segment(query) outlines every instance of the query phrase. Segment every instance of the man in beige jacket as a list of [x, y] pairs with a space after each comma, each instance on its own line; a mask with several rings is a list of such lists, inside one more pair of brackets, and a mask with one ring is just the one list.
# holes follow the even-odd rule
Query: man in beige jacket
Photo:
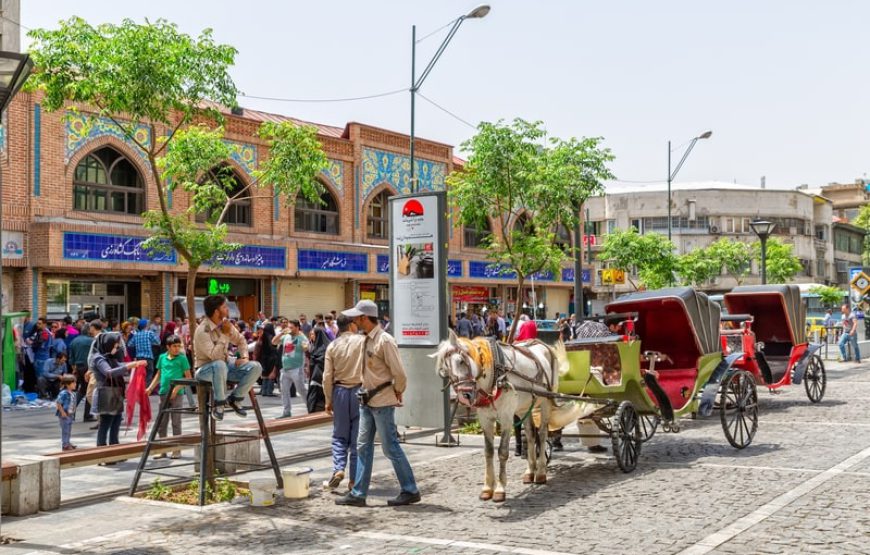
[[353, 319], [357, 326], [365, 332], [362, 377], [362, 387], [367, 393], [368, 400], [360, 399], [358, 447], [358, 462], [353, 488], [347, 495], [336, 500], [337, 505], [365, 506], [373, 465], [375, 432], [379, 434], [384, 455], [390, 460], [400, 484], [401, 492], [397, 497], [387, 502], [391, 507], [419, 502], [421, 498], [410, 464], [398, 441], [395, 419], [395, 406], [401, 406], [403, 393], [406, 387], [407, 379], [394, 338], [382, 330], [379, 324], [377, 304], [368, 300], [362, 300], [354, 307], [340, 313]]

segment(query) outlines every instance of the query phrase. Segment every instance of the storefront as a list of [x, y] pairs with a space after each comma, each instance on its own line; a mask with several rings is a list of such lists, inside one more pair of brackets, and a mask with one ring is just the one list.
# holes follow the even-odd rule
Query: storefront
[[[240, 318], [245, 321], [256, 317], [259, 310], [261, 294], [261, 284], [259, 279], [228, 277], [218, 275], [207, 274], [198, 276], [195, 285], [195, 297], [204, 297], [210, 295], [223, 295], [237, 306]], [[179, 279], [176, 293], [176, 297], [186, 297], [187, 279]]]
[[457, 285], [451, 286], [451, 292], [452, 312], [455, 319], [459, 313], [474, 314], [484, 316], [491, 310], [499, 307], [500, 303], [497, 286]]
[[84, 276], [67, 277], [63, 276], [46, 276], [46, 295], [47, 319], [58, 320], [68, 315], [74, 318], [84, 318], [88, 320], [98, 317], [103, 319], [120, 321], [132, 316], [142, 316], [142, 287], [140, 281], [110, 280], [91, 278]]

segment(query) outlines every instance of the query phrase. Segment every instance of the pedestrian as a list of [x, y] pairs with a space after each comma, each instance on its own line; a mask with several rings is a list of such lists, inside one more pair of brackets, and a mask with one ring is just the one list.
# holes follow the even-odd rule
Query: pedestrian
[[[147, 319], [141, 319], [138, 323], [138, 330], [132, 336], [131, 340], [135, 359], [146, 362], [146, 378], [145, 383], [151, 383], [155, 372], [154, 363], [154, 355], [153, 346], [159, 346], [160, 342], [158, 335], [149, 327]], [[126, 345], [130, 345], [129, 341]]]
[[458, 319], [456, 323], [456, 334], [460, 337], [468, 338], [472, 338], [473, 334], [473, 328], [471, 322], [467, 317], [466, 312], [461, 312]]
[[338, 329], [334, 322], [334, 318], [332, 314], [326, 314], [324, 320], [324, 329], [328, 338], [330, 341], [334, 340], [338, 333]]
[[73, 339], [69, 347], [69, 363], [72, 368], [72, 373], [76, 377], [78, 385], [76, 399], [76, 407], [83, 399], [85, 403], [83, 421], [87, 422], [96, 420], [91, 414], [91, 405], [87, 398], [86, 392], [88, 383], [86, 375], [88, 368], [88, 359], [95, 337], [102, 331], [102, 325], [99, 320], [95, 320], [86, 326], [85, 330]]
[[333, 464], [333, 473], [328, 483], [329, 488], [336, 489], [345, 477], [345, 470], [349, 470], [348, 492], [353, 488], [357, 469], [357, 440], [360, 413], [357, 393], [361, 385], [362, 377], [363, 352], [365, 337], [357, 333], [358, 329], [352, 318], [341, 314], [337, 320], [340, 335], [327, 347], [324, 359], [323, 387], [326, 412], [333, 416], [332, 450]]
[[472, 314], [471, 319], [472, 334], [471, 338], [479, 337], [485, 335], [485, 329], [482, 321], [480, 317], [476, 314]]
[[283, 328], [282, 333], [273, 340], [273, 344], [280, 345], [281, 361], [280, 386], [282, 399], [283, 411], [280, 418], [286, 418], [291, 416], [291, 387], [295, 386], [296, 392], [303, 398], [307, 398], [307, 390], [303, 374], [305, 362], [305, 353], [309, 343], [306, 335], [302, 333], [299, 320], [294, 319], [288, 321], [287, 325]]
[[313, 331], [314, 337], [309, 350], [310, 356], [310, 367], [308, 386], [308, 390], [306, 396], [306, 406], [309, 413], [321, 412], [325, 410], [325, 398], [323, 386], [325, 359], [326, 350], [331, 341], [328, 337], [325, 329], [316, 327]]
[[60, 390], [60, 378], [68, 373], [67, 359], [67, 355], [65, 351], [61, 351], [52, 359], [45, 361], [43, 368], [37, 379], [37, 385], [40, 395], [45, 399], [54, 399]]
[[518, 327], [514, 338], [514, 342], [528, 341], [537, 338], [538, 332], [537, 326], [534, 320], [533, 320], [526, 314], [522, 314], [518, 323]]
[[[247, 345], [244, 338], [229, 320], [229, 309], [226, 298], [221, 295], [209, 295], [203, 301], [203, 306], [206, 316], [196, 328], [193, 339], [196, 379], [212, 383], [214, 399], [211, 415], [215, 420], [223, 420], [224, 406], [229, 406], [238, 416], [245, 417], [247, 413], [240, 404], [263, 372], [259, 362], [249, 360]], [[230, 344], [237, 346], [237, 357], [232, 365], [227, 363], [228, 349]], [[237, 384], [232, 392], [226, 393], [227, 380]]]
[[841, 355], [840, 361], [849, 362], [850, 358], [845, 346], [850, 343], [854, 356], [854, 362], [860, 362], [860, 352], [857, 335], [858, 327], [858, 322], [854, 312], [851, 311], [849, 305], [845, 304], [841, 305], [842, 321], [842, 334], [839, 341], [839, 347]]
[[[124, 358], [124, 362], [129, 362], [133, 360], [133, 349], [132, 345], [133, 329], [133, 324], [128, 321], [124, 321], [120, 326], [121, 340], [124, 347], [123, 351], [119, 351]], [[107, 331], [113, 331], [110, 327]]]
[[301, 329], [303, 334], [307, 336], [313, 330], [313, 325], [309, 322], [308, 322], [306, 314], [300, 314], [298, 318], [299, 320]]
[[391, 327], [390, 329], [391, 323], [390, 317], [388, 314], [384, 314], [382, 318], [382, 327], [385, 332], [390, 333], [391, 331]]
[[[166, 341], [169, 337], [174, 336], [178, 336], [177, 329], [177, 324], [173, 321], [169, 321], [165, 326], [160, 336], [161, 346], [161, 352], [165, 352], [167, 350]], [[182, 347], [184, 346], [182, 343]], [[182, 348], [182, 352], [184, 349]]]
[[71, 431], [75, 413], [76, 401], [76, 396], [75, 392], [77, 384], [76, 377], [70, 374], [64, 374], [60, 379], [61, 389], [55, 400], [56, 408], [56, 415], [58, 418], [61, 431], [61, 442], [62, 450], [65, 451], [76, 449], [75, 445], [71, 443]]
[[502, 340], [506, 340], [507, 332], [507, 325], [505, 320], [502, 316], [500, 310], [495, 310], [496, 314], [498, 323], [499, 333]]
[[80, 328], [77, 328], [73, 323], [72, 317], [68, 315], [63, 319], [65, 332], [65, 339], [67, 347], [75, 337], [80, 334]]
[[372, 472], [375, 434], [379, 434], [383, 452], [391, 462], [401, 489], [397, 497], [387, 501], [389, 506], [398, 506], [419, 502], [421, 498], [410, 464], [399, 443], [395, 420], [395, 406], [402, 406], [402, 399], [407, 383], [407, 379], [394, 338], [383, 331], [379, 324], [377, 304], [368, 300], [361, 300], [352, 308], [345, 310], [341, 314], [355, 319], [356, 325], [365, 332], [364, 353], [364, 363], [362, 367], [362, 383], [366, 393], [361, 392], [359, 433], [358, 440], [358, 463], [353, 487], [349, 493], [335, 501], [339, 505], [365, 506]]
[[[120, 334], [116, 332], [99, 334], [95, 340], [95, 349], [89, 357], [88, 366], [90, 371], [96, 382], [93, 404], [93, 409], [99, 416], [99, 425], [96, 446], [113, 445], [119, 443], [119, 428], [122, 420], [125, 386], [125, 374], [135, 368], [143, 368], [147, 365], [145, 361], [118, 362], [119, 351], [122, 347]], [[109, 465], [115, 463], [103, 463]]]
[[53, 333], [49, 349], [49, 357], [55, 357], [60, 353], [66, 354], [68, 348], [66, 327], [58, 327]]
[[260, 363], [262, 370], [262, 384], [260, 390], [260, 395], [266, 397], [275, 397], [274, 390], [275, 383], [280, 367], [280, 358], [277, 350], [272, 342], [275, 337], [275, 329], [272, 323], [267, 321], [262, 327], [260, 336], [255, 344], [254, 353], [254, 359]]
[[[190, 379], [190, 366], [187, 358], [183, 352], [183, 346], [181, 338], [175, 334], [165, 340], [167, 351], [159, 356], [156, 366], [156, 373], [147, 390], [147, 394], [151, 395], [158, 386], [161, 406], [168, 400], [168, 406], [172, 409], [182, 409], [184, 386], [171, 386], [172, 381], [184, 378]], [[182, 416], [180, 412], [171, 412], [172, 436], [182, 435]], [[164, 439], [167, 435], [168, 419], [163, 419], [158, 430], [159, 437]], [[180, 450], [173, 450], [172, 455], [173, 460], [179, 458], [181, 454]], [[166, 457], [165, 452], [155, 457], [157, 459]]]

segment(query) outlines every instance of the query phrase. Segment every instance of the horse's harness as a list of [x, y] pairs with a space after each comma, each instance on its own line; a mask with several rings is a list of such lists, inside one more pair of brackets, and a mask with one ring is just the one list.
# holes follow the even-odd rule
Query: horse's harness
[[[475, 363], [481, 370], [477, 378], [455, 379], [452, 373], [448, 372], [448, 386], [453, 388], [460, 403], [473, 408], [489, 407], [496, 402], [506, 387], [512, 387], [507, 380], [509, 375], [513, 375], [534, 385], [544, 379], [548, 391], [551, 389], [551, 378], [546, 373], [539, 359], [528, 347], [542, 342], [535, 340], [519, 345], [512, 345], [500, 342], [492, 338], [474, 341], [466, 338], [458, 338], [466, 348], [456, 347], [445, 355], [459, 354], [470, 369]], [[508, 363], [504, 347], [509, 347], [534, 361], [537, 371], [533, 379], [515, 371], [516, 361], [515, 352], [512, 363]], [[481, 384], [481, 380], [486, 379], [490, 370], [492, 374], [492, 381], [488, 392]], [[551, 360], [551, 368], [555, 368], [555, 360]], [[488, 349], [489, 353], [485, 353], [484, 346]]]

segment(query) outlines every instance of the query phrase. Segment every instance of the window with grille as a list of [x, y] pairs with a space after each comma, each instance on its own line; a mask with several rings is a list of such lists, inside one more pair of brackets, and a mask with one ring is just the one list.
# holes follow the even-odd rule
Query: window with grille
[[383, 239], [387, 239], [389, 227], [388, 202], [389, 194], [385, 189], [375, 197], [369, 204], [367, 216], [367, 234], [369, 238]]
[[484, 239], [491, 234], [491, 228], [487, 219], [475, 226], [469, 225], [464, 226], [463, 233], [464, 245], [468, 248], [482, 248], [484, 245]]
[[110, 147], [103, 147], [85, 157], [76, 167], [73, 183], [73, 210], [105, 212], [138, 215], [144, 211], [144, 183], [138, 171], [128, 159]]
[[297, 197], [294, 210], [295, 228], [296, 232], [307, 232], [329, 234], [335, 235], [339, 234], [339, 215], [336, 201], [330, 192], [325, 191], [320, 199], [320, 203], [310, 201], [301, 196]]
[[[212, 178], [220, 181], [229, 198], [240, 197], [236, 200], [232, 200], [222, 223], [233, 225], [252, 226], [252, 203], [248, 193], [244, 193], [248, 188], [230, 166], [224, 165], [209, 172]], [[195, 220], [200, 223], [218, 218], [223, 207], [213, 209], [207, 214], [197, 214]]]

